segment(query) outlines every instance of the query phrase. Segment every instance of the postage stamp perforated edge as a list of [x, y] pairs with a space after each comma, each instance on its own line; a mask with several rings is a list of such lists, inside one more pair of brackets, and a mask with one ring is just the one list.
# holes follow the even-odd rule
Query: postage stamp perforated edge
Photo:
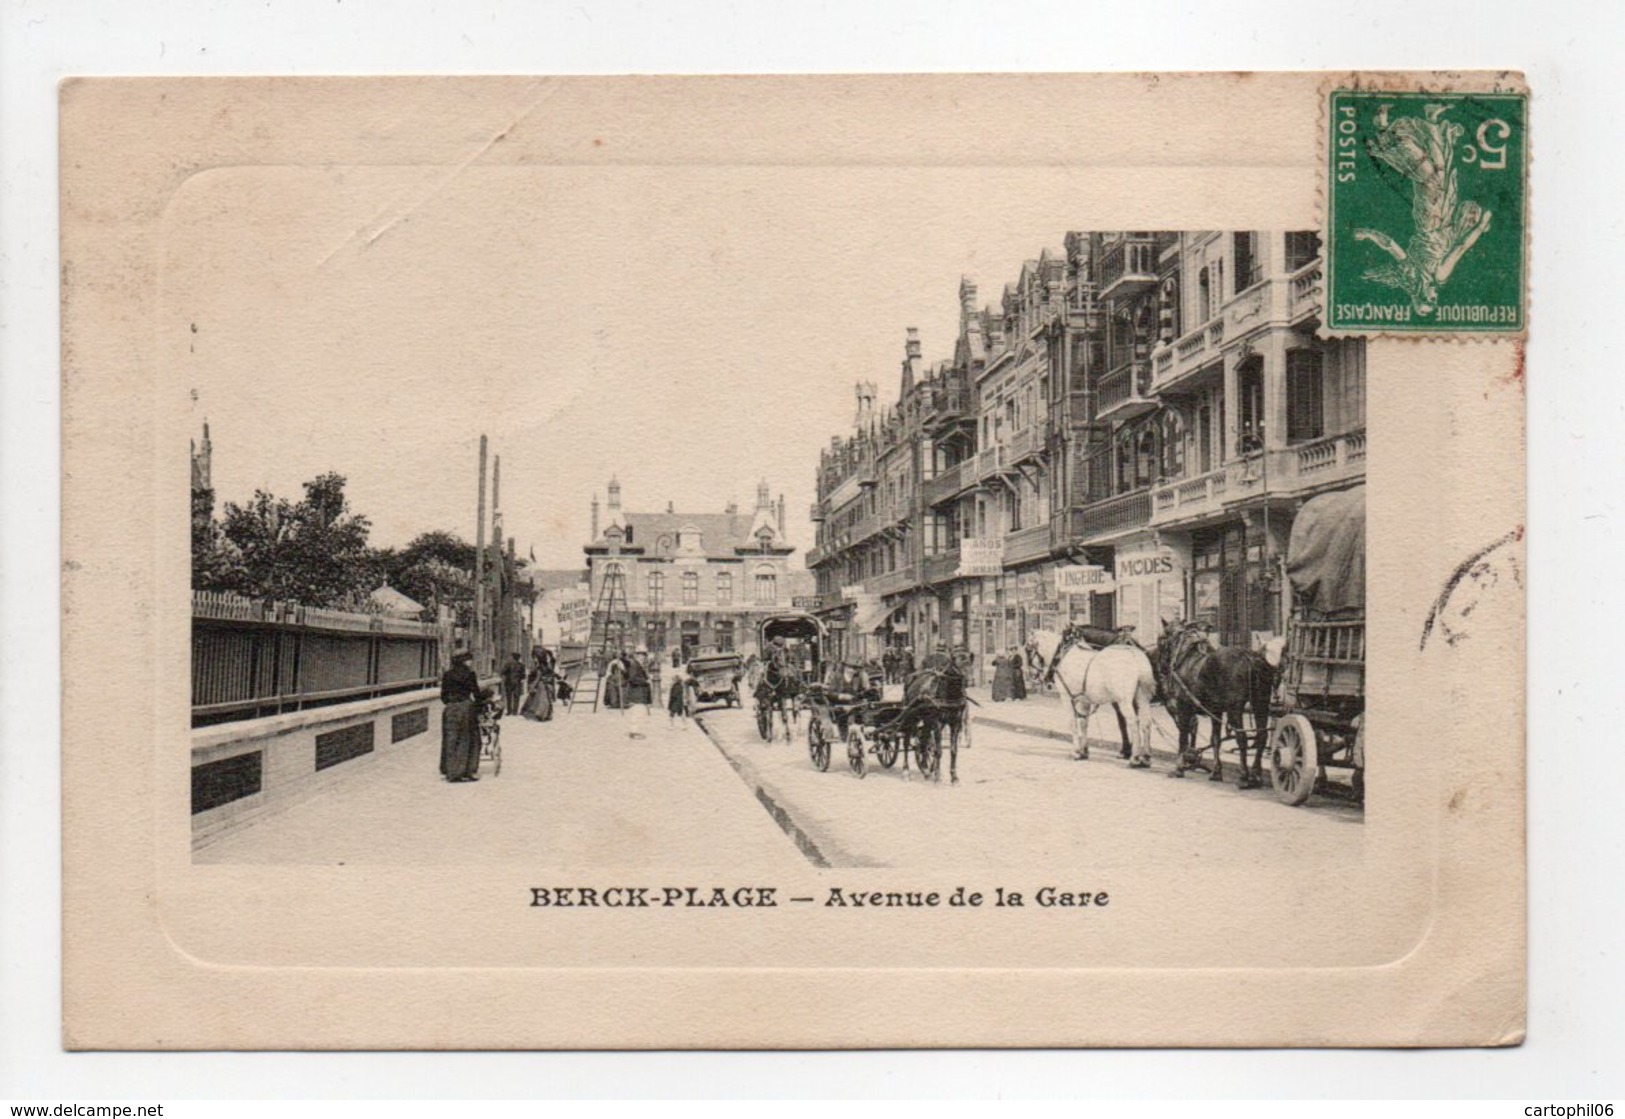
[[[1318, 85], [1316, 152], [1317, 182], [1315, 201], [1324, 265], [1321, 281], [1325, 311], [1316, 332], [1320, 338], [1361, 337], [1451, 343], [1522, 341], [1527, 335], [1529, 308], [1529, 168], [1532, 156], [1528, 133], [1528, 87], [1521, 72], [1513, 70], [1457, 72], [1444, 71], [1328, 72]], [[1523, 127], [1516, 178], [1519, 231], [1515, 276], [1516, 302], [1511, 322], [1458, 321], [1441, 324], [1431, 318], [1427, 321], [1348, 322], [1339, 318], [1334, 300], [1340, 263], [1333, 225], [1335, 204], [1334, 181], [1338, 152], [1334, 137], [1333, 102], [1338, 94], [1391, 94], [1397, 98], [1486, 96], [1518, 99]], [[1396, 257], [1385, 282], [1395, 286], [1395, 304], [1403, 302], [1398, 281], [1431, 281], [1439, 260], [1408, 269], [1409, 276], [1400, 275], [1407, 247], [1378, 230], [1362, 230], [1361, 242]], [[1441, 258], [1453, 256], [1450, 267], [1464, 259], [1477, 241], [1478, 216], [1468, 209], [1470, 198], [1450, 207], [1452, 219], [1467, 209], [1462, 236], [1440, 238]], [[1342, 275], [1363, 271], [1366, 262], [1344, 260]]]

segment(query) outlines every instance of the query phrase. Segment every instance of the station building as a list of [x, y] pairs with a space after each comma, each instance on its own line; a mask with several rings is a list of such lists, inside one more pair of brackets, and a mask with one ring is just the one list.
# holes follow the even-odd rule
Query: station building
[[789, 563], [795, 549], [786, 539], [783, 497], [774, 499], [765, 480], [758, 485], [755, 510], [743, 514], [734, 505], [715, 513], [681, 513], [669, 504], [664, 512], [636, 512], [623, 509], [621, 483], [613, 477], [608, 484], [607, 503], [601, 509], [596, 494], [592, 500], [592, 540], [584, 547], [594, 632], [611, 634], [611, 640], [629, 649], [644, 648], [657, 657], [677, 646], [715, 645], [729, 651], [753, 646], [758, 619], [788, 610], [810, 579]]

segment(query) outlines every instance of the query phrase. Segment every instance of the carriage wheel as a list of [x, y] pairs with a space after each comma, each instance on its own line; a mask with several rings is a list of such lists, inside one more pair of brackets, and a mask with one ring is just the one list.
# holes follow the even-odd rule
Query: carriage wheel
[[928, 730], [921, 730], [914, 747], [916, 760], [922, 775], [935, 780], [940, 780], [941, 740], [941, 727]]
[[771, 742], [772, 737], [772, 710], [758, 700], [756, 707], [756, 722], [759, 735], [763, 741]]
[[808, 745], [810, 758], [814, 767], [821, 772], [827, 771], [830, 758], [830, 745], [821, 723], [816, 714], [814, 714], [808, 728]]
[[1312, 794], [1319, 771], [1318, 749], [1314, 727], [1302, 714], [1290, 713], [1279, 720], [1270, 741], [1270, 756], [1273, 786], [1279, 799], [1291, 806], [1303, 805]]
[[876, 758], [885, 769], [892, 769], [896, 762], [899, 752], [898, 739], [891, 733], [886, 733], [878, 737], [876, 745]]
[[866, 772], [865, 751], [865, 744], [862, 733], [856, 726], [849, 729], [847, 740], [847, 751], [849, 767], [859, 778], [864, 777]]

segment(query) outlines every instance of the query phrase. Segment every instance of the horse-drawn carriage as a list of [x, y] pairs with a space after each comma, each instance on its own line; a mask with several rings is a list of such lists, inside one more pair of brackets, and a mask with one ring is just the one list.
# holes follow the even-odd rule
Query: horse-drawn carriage
[[1303, 805], [1328, 767], [1351, 768], [1355, 796], [1363, 797], [1364, 778], [1365, 544], [1365, 489], [1359, 486], [1314, 497], [1303, 506], [1294, 522], [1288, 547], [1287, 572], [1294, 594], [1294, 613], [1288, 624], [1269, 751], [1273, 786], [1280, 799], [1291, 805]]
[[691, 700], [696, 706], [701, 703], [718, 704], [734, 707], [742, 706], [740, 683], [744, 672], [742, 656], [738, 652], [723, 651], [713, 646], [705, 646], [697, 649], [687, 662]]
[[782, 722], [786, 740], [791, 740], [798, 713], [797, 705], [806, 682], [819, 679], [824, 667], [827, 633], [821, 621], [811, 614], [797, 611], [765, 617], [757, 625], [758, 655], [750, 669], [750, 685], [754, 700], [758, 731], [764, 741], [772, 741], [775, 716]]
[[844, 743], [849, 769], [861, 778], [866, 774], [871, 755], [884, 769], [892, 769], [901, 757], [906, 776], [911, 755], [921, 774], [939, 780], [946, 730], [952, 783], [957, 783], [957, 755], [966, 721], [966, 678], [962, 667], [945, 657], [898, 684], [879, 684], [866, 669], [843, 665], [828, 681], [811, 683], [803, 693], [809, 715], [808, 748], [813, 766], [827, 772], [834, 743]]

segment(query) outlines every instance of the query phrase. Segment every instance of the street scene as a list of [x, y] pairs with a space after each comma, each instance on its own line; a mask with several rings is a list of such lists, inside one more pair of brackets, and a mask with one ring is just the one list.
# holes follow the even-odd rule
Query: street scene
[[[995, 303], [982, 303], [971, 275], [936, 277], [958, 297], [932, 360], [919, 327], [897, 323], [895, 394], [864, 375], [846, 383], [847, 419], [826, 430], [774, 424], [770, 462], [741, 452], [724, 477], [756, 479], [747, 496], [651, 465], [689, 453], [647, 409], [648, 445], [547, 445], [547, 460], [603, 464], [599, 480], [571, 492], [531, 462], [536, 448], [521, 426], [453, 441], [464, 511], [437, 521], [392, 510], [393, 544], [331, 463], [294, 499], [218, 486], [236, 447], [204, 418], [192, 446], [193, 653], [191, 818], [197, 862], [396, 864], [527, 861], [544, 865], [932, 866], [951, 854], [966, 865], [1142, 864], [1203, 858], [1263, 859], [1283, 841], [1333, 847], [1364, 819], [1364, 350], [1360, 340], [1320, 340], [1320, 240], [1312, 232], [1069, 232], [1021, 264]], [[693, 446], [713, 462], [729, 448], [710, 437]]]

